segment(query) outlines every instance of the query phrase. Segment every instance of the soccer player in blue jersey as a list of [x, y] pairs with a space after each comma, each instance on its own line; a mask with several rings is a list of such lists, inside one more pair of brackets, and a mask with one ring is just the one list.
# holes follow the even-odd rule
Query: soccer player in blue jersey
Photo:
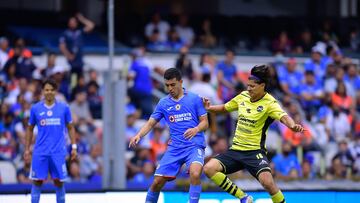
[[170, 129], [170, 138], [167, 150], [160, 161], [154, 175], [154, 180], [148, 191], [145, 203], [154, 203], [158, 202], [159, 192], [167, 181], [174, 180], [182, 165], [186, 164], [190, 177], [189, 203], [198, 203], [200, 198], [201, 188], [200, 178], [204, 162], [204, 150], [206, 146], [205, 139], [203, 131], [208, 128], [208, 124], [207, 113], [203, 105], [201, 97], [189, 92], [182, 88], [182, 79], [181, 72], [175, 68], [170, 68], [165, 71], [164, 76], [166, 88], [170, 94], [160, 100], [151, 116], [147, 122], [140, 130], [130, 141], [129, 147], [135, 147], [139, 142], [161, 119], [165, 119]]
[[57, 88], [57, 84], [51, 80], [47, 80], [43, 83], [42, 90], [43, 88], [44, 99], [32, 106], [30, 113], [30, 117], [27, 130], [24, 157], [26, 163], [30, 163], [31, 155], [30, 147], [33, 137], [33, 130], [35, 126], [37, 126], [38, 132], [32, 154], [32, 159], [30, 177], [33, 181], [31, 192], [31, 203], [39, 203], [42, 183], [47, 179], [49, 172], [54, 182], [55, 187], [56, 185], [56, 197], [57, 203], [65, 203], [65, 189], [63, 185], [64, 180], [67, 178], [66, 160], [66, 142], [65, 137], [68, 131], [72, 143], [71, 160], [75, 159], [77, 155], [77, 148], [75, 140], [75, 133], [72, 121], [70, 110], [67, 104], [55, 100], [55, 96]]

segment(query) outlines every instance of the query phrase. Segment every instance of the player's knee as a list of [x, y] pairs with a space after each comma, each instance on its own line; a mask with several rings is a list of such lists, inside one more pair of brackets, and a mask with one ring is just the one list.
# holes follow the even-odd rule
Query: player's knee
[[205, 173], [208, 178], [209, 176], [209, 178], [213, 176], [216, 172], [211, 165], [212, 164], [206, 164], [204, 167], [204, 173]]
[[190, 177], [193, 179], [200, 179], [201, 173], [202, 172], [197, 170], [194, 170], [190, 171]]
[[267, 191], [271, 191], [276, 187], [272, 176], [270, 172], [266, 171], [267, 172], [263, 172], [259, 174], [258, 178], [260, 182], [264, 187]]
[[54, 181], [54, 185], [57, 187], [62, 187], [63, 186], [63, 182], [62, 182], [59, 180], [55, 179]]
[[34, 179], [33, 184], [37, 186], [41, 186], [43, 183], [43, 181], [41, 180], [35, 180]]

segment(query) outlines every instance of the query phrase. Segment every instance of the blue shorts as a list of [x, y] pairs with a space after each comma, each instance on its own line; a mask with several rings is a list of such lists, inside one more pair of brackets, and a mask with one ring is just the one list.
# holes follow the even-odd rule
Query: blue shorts
[[49, 172], [50, 174], [52, 179], [57, 179], [63, 182], [67, 179], [68, 175], [65, 161], [66, 155], [38, 155], [34, 154], [32, 158], [31, 170], [29, 178], [33, 180], [47, 180], [48, 176]]
[[190, 146], [192, 147], [184, 148], [177, 148], [169, 147], [168, 149], [163, 156], [158, 165], [154, 175], [157, 176], [161, 176], [173, 179], [175, 179], [181, 167], [184, 163], [186, 164], [186, 168], [189, 169], [189, 168], [192, 163], [198, 163], [202, 165], [203, 167], [204, 161], [204, 149], [200, 147], [194, 146]]

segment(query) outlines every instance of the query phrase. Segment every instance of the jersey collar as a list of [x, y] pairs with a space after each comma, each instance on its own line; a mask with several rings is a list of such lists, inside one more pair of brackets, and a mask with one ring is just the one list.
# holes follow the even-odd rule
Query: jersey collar
[[53, 104], [49, 106], [47, 105], [46, 104], [44, 99], [43, 103], [44, 107], [47, 107], [45, 108], [50, 109], [54, 107], [57, 102], [57, 100], [55, 100]]
[[181, 88], [183, 89], [183, 94], [179, 99], [175, 99], [172, 97], [171, 96], [169, 93], [168, 98], [176, 102], [179, 102], [182, 98], [188, 94], [188, 92], [185, 88]]

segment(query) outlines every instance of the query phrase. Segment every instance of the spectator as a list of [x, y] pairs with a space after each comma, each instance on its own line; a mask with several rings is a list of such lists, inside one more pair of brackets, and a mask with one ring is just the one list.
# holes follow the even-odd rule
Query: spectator
[[216, 46], [217, 42], [217, 40], [215, 36], [211, 27], [211, 23], [210, 19], [206, 19], [202, 22], [201, 27], [201, 29], [199, 35], [200, 43], [202, 47], [207, 48], [213, 48]]
[[287, 54], [291, 53], [292, 49], [292, 45], [293, 45], [292, 41], [289, 39], [288, 34], [286, 31], [281, 31], [278, 36], [273, 42], [272, 45], [272, 49], [273, 53], [278, 53]]
[[127, 160], [127, 177], [130, 178], [134, 177], [136, 174], [141, 172], [143, 167], [145, 163], [150, 161], [151, 160], [150, 145], [146, 143], [142, 144], [141, 144], [136, 148], [135, 155], [136, 156], [132, 157], [128, 162]]
[[168, 34], [168, 40], [166, 44], [168, 49], [172, 51], [179, 51], [184, 45], [184, 43], [177, 32], [174, 28], [171, 28]]
[[32, 182], [33, 181], [29, 178], [30, 176], [30, 164], [25, 164], [24, 167], [23, 167], [17, 171], [17, 179], [18, 183], [27, 184], [31, 184]]
[[13, 50], [14, 50], [14, 54], [13, 55], [7, 62], [4, 67], [5, 72], [9, 71], [7, 70], [14, 67], [11, 66], [15, 66], [15, 77], [17, 78], [21, 78], [23, 77], [29, 80], [32, 79], [33, 73], [33, 72], [36, 68], [36, 67], [33, 62], [31, 57], [24, 57], [20, 54], [22, 54], [22, 49], [24, 48], [17, 46], [15, 46]]
[[313, 71], [306, 71], [305, 74], [305, 80], [303, 84], [301, 85], [300, 100], [303, 108], [307, 114], [307, 118], [311, 118], [311, 117], [317, 110], [321, 105], [321, 99], [323, 98], [324, 94], [322, 86], [316, 81], [315, 76]]
[[85, 178], [81, 176], [80, 170], [80, 166], [78, 162], [79, 161], [72, 161], [67, 165], [69, 165], [68, 168], [70, 181], [72, 182], [85, 183], [86, 181], [86, 179]]
[[301, 71], [297, 70], [297, 62], [295, 58], [291, 58], [287, 61], [286, 66], [286, 68], [280, 68], [280, 66], [277, 72], [278, 72], [280, 84], [281, 88], [284, 93], [293, 97], [296, 98], [298, 97], [301, 91], [300, 87], [303, 79], [304, 75]]
[[146, 187], [149, 187], [154, 179], [153, 174], [155, 172], [155, 168], [154, 163], [151, 162], [151, 161], [147, 161], [143, 164], [141, 172], [137, 173], [132, 179], [130, 182], [135, 185], [142, 185]]
[[92, 117], [95, 119], [101, 119], [102, 117], [102, 102], [103, 98], [100, 96], [99, 89], [99, 85], [94, 81], [92, 81], [87, 84], [87, 99]]
[[347, 69], [345, 76], [344, 75], [344, 80], [350, 84], [353, 88], [355, 91], [355, 95], [358, 95], [360, 92], [360, 77], [358, 71], [358, 66], [355, 64], [352, 63], [346, 66], [346, 71]]
[[2, 70], [6, 63], [8, 59], [8, 53], [9, 43], [7, 38], [5, 37], [0, 37], [0, 70]]
[[334, 93], [331, 94], [331, 98], [333, 103], [333, 105], [337, 106], [340, 110], [349, 115], [349, 121], [351, 124], [352, 120], [352, 115], [350, 114], [354, 114], [354, 106], [353, 102], [354, 98], [353, 98], [347, 94], [347, 90], [344, 82], [342, 81], [340, 82], [339, 82], [337, 87]]
[[309, 160], [306, 159], [302, 162], [301, 167], [301, 175], [300, 179], [305, 180], [312, 180], [316, 179], [316, 170], [315, 172]]
[[167, 40], [167, 34], [170, 29], [170, 28], [169, 24], [161, 19], [160, 13], [156, 13], [154, 14], [153, 14], [151, 22], [148, 23], [145, 28], [145, 36], [146, 36], [148, 41], [152, 41], [152, 36], [155, 32], [158, 33], [158, 37], [157, 42], [160, 42], [165, 43]]
[[[194, 77], [194, 74], [192, 62], [188, 55], [188, 48], [184, 46], [180, 50], [178, 58], [176, 60], [175, 67], [181, 71], [183, 75], [184, 79], [192, 81]], [[188, 82], [190, 81], [186, 81], [184, 82]]]
[[227, 50], [225, 54], [225, 59], [217, 64], [217, 76], [219, 85], [218, 88], [219, 97], [225, 102], [229, 101], [234, 95], [235, 93], [235, 87], [238, 82], [237, 79], [237, 68], [235, 64], [234, 63], [234, 52], [231, 50]]
[[73, 114], [73, 119], [75, 124], [76, 123], [80, 120], [84, 120], [86, 123], [91, 124], [93, 123], [93, 119], [91, 115], [89, 105], [87, 99], [87, 95], [85, 91], [80, 91], [75, 95], [75, 99], [74, 101], [70, 103], [70, 109]]
[[325, 48], [324, 48], [321, 46], [317, 45], [312, 48], [311, 57], [311, 58], [304, 63], [304, 67], [305, 71], [313, 71], [314, 74], [315, 72], [315, 77], [318, 82], [322, 83], [326, 73], [326, 68], [327, 64], [326, 63], [322, 58], [325, 54]]
[[338, 85], [338, 83], [344, 83], [344, 84], [346, 88], [346, 93], [350, 96], [354, 98], [355, 98], [356, 94], [353, 86], [348, 82], [344, 80], [345, 73], [344, 70], [345, 69], [339, 68], [336, 69], [335, 77], [329, 78], [325, 80], [324, 88], [325, 92], [330, 93], [334, 93]]
[[[158, 159], [159, 161], [167, 148], [167, 141], [165, 137], [164, 139], [164, 127], [159, 123], [157, 124], [156, 124], [153, 130], [151, 135], [148, 137], [151, 137], [150, 144], [151, 146], [152, 160], [155, 164], [156, 163]], [[140, 140], [143, 141], [145, 140]], [[136, 135], [136, 132], [135, 133]]]
[[[203, 73], [207, 72], [209, 73], [211, 77], [210, 83], [215, 89], [217, 86], [217, 82], [218, 84], [216, 72], [215, 68], [216, 62], [215, 58], [208, 53], [205, 53], [201, 55], [200, 60], [199, 66], [200, 70], [200, 75]], [[200, 80], [201, 80], [198, 76], [197, 78]]]
[[348, 143], [346, 139], [343, 139], [339, 142], [338, 143], [339, 148], [338, 146], [339, 151], [336, 154], [333, 159], [340, 159], [341, 162], [347, 169], [352, 171], [353, 169], [355, 160], [352, 155], [350, 150], [348, 147]]
[[314, 45], [313, 39], [311, 31], [307, 28], [300, 33], [300, 34], [299, 38], [296, 43], [295, 48], [295, 53], [300, 54], [306, 53], [310, 53], [311, 51], [312, 46]]
[[275, 156], [272, 160], [272, 161], [274, 165], [276, 177], [277, 178], [281, 180], [294, 180], [298, 178], [301, 173], [301, 169], [296, 156], [291, 152], [292, 150], [291, 144], [287, 142], [284, 142], [282, 146], [282, 153], [280, 154], [275, 155]]
[[181, 40], [186, 46], [190, 47], [193, 45], [195, 36], [193, 29], [188, 25], [188, 16], [184, 14], [180, 15], [179, 14], [178, 23], [175, 27], [176, 32], [179, 34]]
[[86, 84], [84, 75], [78, 75], [76, 85], [72, 90], [71, 93], [70, 101], [73, 101], [75, 99], [75, 95], [79, 92], [82, 92], [87, 91], [87, 86]]
[[90, 154], [85, 154], [82, 156], [80, 156], [80, 174], [84, 175], [84, 177], [88, 179], [92, 177], [91, 176], [97, 173], [102, 164], [102, 149], [101, 144], [95, 144], [91, 146]]
[[348, 172], [347, 174], [346, 168], [341, 162], [340, 158], [335, 158], [335, 156], [332, 160], [331, 165], [326, 174], [325, 177], [326, 180], [341, 180], [348, 179], [350, 178]]
[[[75, 73], [77, 75], [81, 75], [83, 72], [83, 64], [84, 66], [83, 57], [83, 33], [89, 33], [94, 29], [95, 25], [92, 21], [86, 18], [82, 14], [78, 13], [74, 16], [68, 19], [68, 29], [64, 31], [62, 35], [59, 40], [59, 47], [61, 52], [65, 56], [69, 63], [71, 67], [71, 73]], [[79, 28], [79, 22], [83, 24], [85, 28], [81, 29]]]
[[[58, 85], [58, 94], [59, 92], [62, 96], [61, 100], [66, 101], [70, 99], [70, 82], [68, 77], [67, 76], [67, 71], [65, 67], [61, 66], [55, 66], [52, 72], [52, 76], [51, 77]], [[59, 99], [61, 98], [57, 98], [55, 99]]]
[[330, 134], [330, 140], [338, 142], [347, 137], [351, 137], [351, 127], [348, 119], [346, 114], [340, 111], [338, 107], [333, 105], [331, 109], [331, 113], [329, 113], [326, 119], [326, 126], [329, 130]]
[[[32, 52], [28, 49], [26, 48], [25, 41], [24, 39], [20, 37], [15, 41], [15, 45], [14, 47], [18, 48], [19, 53], [18, 56], [25, 58], [32, 58]], [[9, 58], [15, 57], [17, 54], [15, 48], [9, 50], [9, 55], [8, 53]]]
[[140, 49], [136, 49], [132, 52], [134, 52], [134, 59], [130, 67], [128, 78], [129, 81], [133, 82], [133, 86], [129, 88], [128, 92], [131, 99], [131, 102], [135, 104], [135, 106], [141, 110], [142, 119], [148, 119], [152, 112], [152, 105], [148, 105], [152, 103], [152, 92], [153, 86], [151, 78], [151, 72], [153, 68], [151, 64], [146, 59], [142, 50]]
[[43, 78], [47, 78], [53, 75], [53, 70], [55, 69], [56, 63], [56, 57], [55, 53], [48, 53], [47, 58], [47, 66], [45, 68], [40, 71]]

